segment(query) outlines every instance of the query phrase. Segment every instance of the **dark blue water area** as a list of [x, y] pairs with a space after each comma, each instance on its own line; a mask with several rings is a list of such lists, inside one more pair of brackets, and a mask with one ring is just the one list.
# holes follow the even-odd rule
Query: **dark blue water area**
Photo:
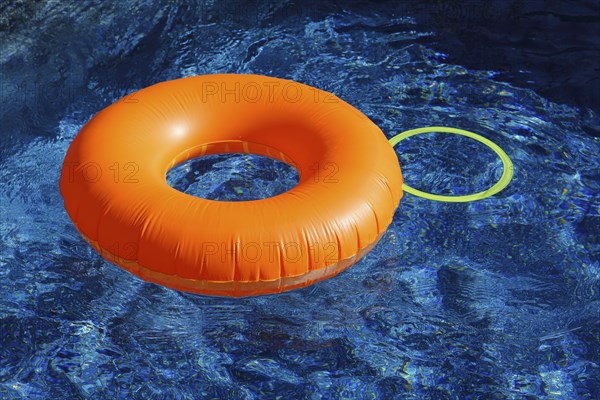
[[[126, 0], [110, 2], [4, 1], [0, 12], [0, 399], [213, 399], [534, 399], [600, 399], [600, 190], [598, 92], [598, 5], [596, 1], [416, 2], [155, 2]], [[389, 137], [404, 130], [431, 125], [453, 126], [477, 132], [502, 147], [514, 162], [514, 179], [505, 190], [486, 200], [469, 203], [438, 203], [405, 194], [387, 231], [373, 251], [340, 275], [309, 287], [277, 295], [234, 299], [187, 294], [146, 283], [104, 260], [79, 236], [64, 210], [57, 184], [65, 152], [78, 131], [95, 113], [128, 93], [164, 80], [211, 73], [253, 73], [292, 79], [334, 93], [366, 114]], [[407, 184], [437, 194], [465, 194], [487, 189], [501, 176], [502, 164], [493, 151], [468, 138], [438, 133], [408, 138], [395, 149]], [[168, 173], [169, 184], [192, 195], [236, 201], [275, 195], [296, 185], [297, 171], [276, 161], [248, 155], [217, 155], [188, 161]]]

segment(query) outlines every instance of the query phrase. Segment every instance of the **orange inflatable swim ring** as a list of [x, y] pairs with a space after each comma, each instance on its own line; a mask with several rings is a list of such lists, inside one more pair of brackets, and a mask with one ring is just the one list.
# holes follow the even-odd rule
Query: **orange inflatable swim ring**
[[[402, 195], [402, 178], [396, 154], [379, 128], [359, 111], [332, 94], [296, 82], [257, 75], [225, 75], [190, 77], [156, 84], [132, 94], [101, 111], [83, 127], [68, 149], [61, 172], [60, 187], [66, 210], [80, 233], [103, 257], [145, 280], [183, 291], [236, 297], [280, 292], [309, 285], [337, 274], [352, 265], [373, 248], [390, 223]], [[228, 202], [199, 198], [178, 191], [167, 184], [165, 175], [169, 169], [189, 159], [215, 153], [249, 153], [278, 159], [295, 167], [299, 173], [299, 184], [292, 189], [274, 197], [250, 201]]]

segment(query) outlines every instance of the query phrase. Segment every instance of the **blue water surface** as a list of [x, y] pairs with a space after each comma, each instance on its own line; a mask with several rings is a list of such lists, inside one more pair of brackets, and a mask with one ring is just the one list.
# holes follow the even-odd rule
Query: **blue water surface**
[[[208, 2], [123, 0], [111, 2], [7, 1], [0, 6], [1, 129], [0, 136], [0, 399], [342, 399], [600, 399], [600, 132], [594, 88], [593, 28], [585, 18], [596, 18], [589, 2], [574, 2], [590, 16], [559, 2], [551, 9], [536, 1], [484, 7], [452, 2], [312, 2]], [[405, 194], [390, 226], [377, 247], [353, 267], [331, 279], [306, 288], [277, 295], [238, 299], [192, 295], [149, 284], [103, 260], [78, 234], [64, 210], [58, 184], [62, 160], [76, 133], [94, 114], [126, 94], [164, 80], [211, 73], [252, 73], [291, 79], [334, 93], [366, 114], [389, 137], [406, 129], [434, 125], [454, 126], [480, 133], [502, 147], [514, 162], [515, 175], [508, 188], [487, 200], [470, 203], [437, 203]], [[439, 194], [465, 194], [486, 189], [499, 178], [503, 165], [493, 152], [471, 139], [437, 133], [406, 139], [396, 150], [407, 184]], [[201, 197], [240, 200], [274, 195], [293, 187], [298, 178], [295, 170], [273, 160], [252, 156], [217, 155], [185, 163], [167, 174], [170, 185]], [[549, 21], [562, 28], [563, 24], [581, 23], [581, 44], [569, 46], [569, 30], [561, 40], [544, 39], [544, 22], [534, 42], [511, 40], [527, 21]], [[459, 25], [461, 15], [473, 24], [481, 15], [484, 40], [447, 30]], [[501, 63], [482, 50], [485, 61], [456, 56], [501, 43]], [[538, 72], [572, 57], [580, 62], [574, 73]], [[555, 96], [546, 84], [564, 76], [565, 91]], [[499, 23], [512, 12], [525, 17]], [[439, 15], [446, 15], [450, 25], [438, 24]]]

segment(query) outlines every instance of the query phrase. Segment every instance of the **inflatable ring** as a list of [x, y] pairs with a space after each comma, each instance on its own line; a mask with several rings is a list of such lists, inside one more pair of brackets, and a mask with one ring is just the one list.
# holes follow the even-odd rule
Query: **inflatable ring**
[[[61, 172], [60, 188], [66, 210], [79, 232], [103, 257], [145, 280], [182, 291], [235, 297], [273, 293], [299, 288], [335, 275], [352, 265], [373, 248], [390, 223], [402, 195], [402, 178], [396, 154], [379, 128], [360, 112], [332, 94], [292, 81], [254, 75], [205, 75], [159, 83], [134, 93], [102, 110], [83, 127], [68, 149]], [[278, 159], [295, 167], [299, 173], [299, 184], [289, 191], [270, 198], [237, 202], [207, 200], [182, 193], [166, 184], [166, 174], [169, 169], [189, 159], [215, 153], [250, 153]]]
[[497, 154], [501, 160], [503, 165], [503, 172], [501, 177], [493, 186], [486, 190], [481, 192], [469, 195], [453, 196], [447, 196], [428, 193], [413, 188], [404, 183], [402, 186], [403, 191], [426, 199], [443, 202], [468, 202], [485, 199], [503, 190], [511, 181], [513, 174], [513, 165], [507, 154], [497, 145], [488, 139], [472, 132], [461, 129], [448, 127], [433, 126], [414, 129], [403, 132], [393, 137], [389, 141], [393, 148], [403, 140], [409, 137], [424, 133], [441, 132], [455, 134], [465, 136], [473, 139], [487, 146]]

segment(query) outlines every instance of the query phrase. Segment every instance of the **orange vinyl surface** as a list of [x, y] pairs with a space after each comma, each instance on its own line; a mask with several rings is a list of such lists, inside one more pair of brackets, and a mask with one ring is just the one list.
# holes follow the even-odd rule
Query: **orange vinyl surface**
[[[197, 76], [159, 83], [132, 94], [104, 109], [82, 128], [66, 154], [61, 175], [60, 186], [66, 210], [79, 231], [105, 258], [144, 279], [176, 289], [195, 293], [240, 296], [274, 293], [304, 286], [334, 275], [353, 264], [375, 245], [390, 223], [402, 195], [402, 178], [396, 154], [379, 128], [359, 111], [332, 94], [296, 82], [263, 76], [234, 74]], [[301, 176], [296, 187], [277, 196], [253, 201], [230, 202], [202, 199], [177, 191], [168, 185], [165, 176], [170, 168], [189, 159], [215, 153], [251, 153], [275, 158], [294, 166]]]

